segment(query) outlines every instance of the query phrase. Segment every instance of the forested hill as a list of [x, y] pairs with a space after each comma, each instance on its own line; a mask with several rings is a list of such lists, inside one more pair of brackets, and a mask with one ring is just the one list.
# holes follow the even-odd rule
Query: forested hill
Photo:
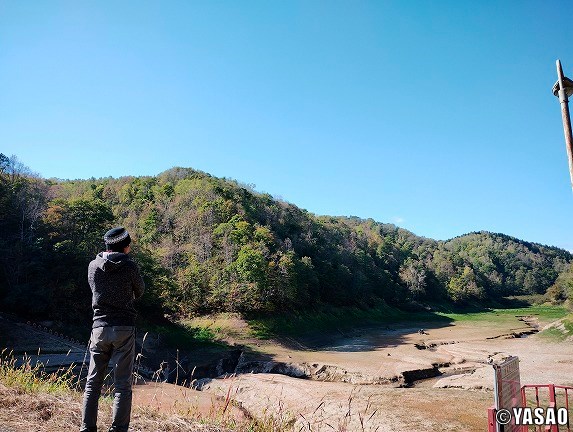
[[14, 159], [0, 155], [0, 246], [1, 250], [0, 307], [22, 313], [67, 320], [85, 317], [89, 307], [85, 266], [102, 246], [101, 235], [112, 225], [123, 224], [135, 239], [134, 256], [144, 270], [149, 288], [142, 306], [146, 312], [183, 314], [228, 311], [251, 313], [277, 312], [314, 307], [321, 304], [370, 306], [384, 302], [398, 306], [440, 301], [449, 302], [485, 301], [513, 294], [546, 292], [560, 274], [568, 269], [573, 256], [565, 250], [522, 241], [505, 235], [482, 232], [468, 234], [445, 242], [424, 238], [390, 224], [356, 218], [317, 216], [290, 204], [257, 192], [232, 180], [220, 179], [189, 168], [174, 168], [153, 177], [124, 177], [69, 181], [45, 180], [31, 174]]

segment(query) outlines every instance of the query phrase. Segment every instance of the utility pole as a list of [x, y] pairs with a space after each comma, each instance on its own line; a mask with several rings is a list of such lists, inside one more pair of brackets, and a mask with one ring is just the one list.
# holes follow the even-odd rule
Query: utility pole
[[570, 79], [564, 76], [560, 60], [556, 60], [556, 64], [557, 68], [558, 80], [553, 87], [553, 94], [558, 97], [561, 105], [561, 109], [565, 140], [568, 157], [568, 161], [572, 188], [573, 188], [573, 140], [570, 115], [568, 103], [568, 97], [573, 94], [573, 81]]

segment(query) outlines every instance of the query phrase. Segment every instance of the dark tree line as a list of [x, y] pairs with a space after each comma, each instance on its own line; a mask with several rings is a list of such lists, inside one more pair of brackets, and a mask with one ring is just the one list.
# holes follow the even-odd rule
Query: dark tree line
[[567, 284], [572, 254], [560, 249], [526, 242], [504, 235], [485, 232], [472, 233], [444, 242], [420, 237], [393, 225], [355, 218], [317, 216], [231, 180], [219, 179], [192, 169], [174, 168], [154, 177], [127, 177], [66, 181], [46, 180], [35, 175], [15, 159], [0, 155], [0, 303], [3, 308], [26, 314], [66, 320], [89, 318], [89, 293], [85, 273], [87, 264], [102, 246], [101, 235], [113, 224], [125, 225], [136, 240], [134, 255], [144, 270], [149, 288], [142, 305], [147, 314], [189, 314], [222, 311], [265, 313], [310, 308], [321, 304], [371, 306], [384, 302], [398, 306], [442, 301], [460, 303], [493, 300], [507, 295], [548, 292], [557, 300], [565, 300], [571, 291]]

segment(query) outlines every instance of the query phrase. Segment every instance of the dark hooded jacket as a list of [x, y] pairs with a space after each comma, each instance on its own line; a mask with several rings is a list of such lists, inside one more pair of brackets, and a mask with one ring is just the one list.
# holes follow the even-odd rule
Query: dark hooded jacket
[[92, 328], [111, 326], [135, 326], [136, 311], [134, 307], [134, 300], [142, 296], [144, 291], [144, 283], [137, 265], [131, 260], [127, 254], [115, 252], [101, 252], [90, 263], [88, 269], [88, 281], [92, 291], [92, 306], [94, 313]]

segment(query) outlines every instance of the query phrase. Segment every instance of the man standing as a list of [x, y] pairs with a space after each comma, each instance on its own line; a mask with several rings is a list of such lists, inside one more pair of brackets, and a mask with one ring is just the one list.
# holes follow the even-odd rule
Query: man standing
[[131, 386], [135, 352], [135, 322], [136, 312], [134, 306], [134, 300], [142, 296], [144, 289], [144, 283], [137, 266], [129, 257], [131, 239], [127, 230], [123, 226], [109, 230], [104, 236], [107, 251], [98, 254], [88, 267], [88, 281], [92, 291], [92, 307], [94, 312], [90, 346], [90, 361], [83, 403], [81, 432], [97, 432], [98, 400], [111, 358], [114, 371], [114, 397], [111, 432], [127, 432], [130, 421], [132, 394]]

